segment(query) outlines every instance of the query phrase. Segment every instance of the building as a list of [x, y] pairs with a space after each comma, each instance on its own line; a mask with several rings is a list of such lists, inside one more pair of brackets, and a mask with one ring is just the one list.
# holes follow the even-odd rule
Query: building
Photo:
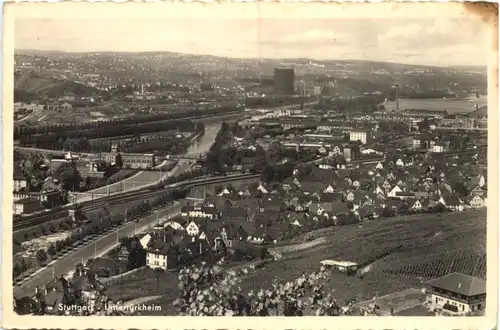
[[280, 94], [294, 95], [294, 69], [286, 68], [275, 68], [274, 75], [274, 87], [275, 93]]
[[350, 141], [359, 141], [363, 144], [371, 143], [373, 138], [372, 139], [372, 134], [371, 130], [363, 129], [354, 129], [349, 132], [349, 137]]
[[18, 166], [14, 166], [14, 175], [13, 180], [14, 178], [14, 184], [13, 191], [17, 192], [18, 191], [25, 191], [27, 188], [27, 182], [26, 178], [23, 174], [21, 168]]
[[444, 148], [443, 145], [438, 144], [434, 144], [432, 147], [432, 152], [435, 153], [442, 153], [444, 152]]
[[27, 214], [35, 212], [40, 210], [41, 208], [41, 204], [39, 200], [34, 198], [28, 198], [25, 198], [14, 201], [13, 206], [13, 213], [14, 215]]
[[402, 112], [403, 117], [404, 116], [414, 118], [436, 118], [441, 119], [445, 117], [448, 114], [446, 110], [439, 110], [417, 109], [407, 109]]
[[14, 201], [18, 201], [27, 198], [32, 198], [36, 199], [41, 203], [48, 205], [58, 205], [61, 201], [61, 192], [57, 190], [50, 190], [52, 191], [30, 192], [14, 192]]
[[313, 91], [313, 95], [318, 96], [320, 96], [322, 92], [322, 86], [314, 86]]
[[481, 313], [485, 308], [486, 296], [486, 282], [481, 279], [459, 273], [452, 273], [442, 277], [426, 282], [427, 303], [435, 310], [448, 314], [455, 315], [463, 315], [472, 312], [477, 312]]
[[142, 154], [142, 153], [120, 153], [117, 145], [113, 145], [110, 153], [104, 153], [100, 154], [100, 158], [105, 161], [112, 164], [115, 163], [116, 158], [119, 153], [122, 159], [123, 167], [131, 168], [136, 169], [146, 169], [153, 168], [156, 164], [156, 155], [149, 153]]
[[327, 259], [320, 262], [321, 265], [325, 266], [330, 267], [344, 273], [352, 274], [356, 272], [358, 270], [358, 266], [356, 263], [347, 261], [339, 261], [331, 260]]
[[165, 236], [161, 237], [157, 237], [151, 240], [146, 252], [146, 264], [149, 268], [166, 270], [168, 266], [167, 262], [168, 260], [168, 256], [171, 251], [171, 247], [170, 243], [166, 242], [166, 237]]

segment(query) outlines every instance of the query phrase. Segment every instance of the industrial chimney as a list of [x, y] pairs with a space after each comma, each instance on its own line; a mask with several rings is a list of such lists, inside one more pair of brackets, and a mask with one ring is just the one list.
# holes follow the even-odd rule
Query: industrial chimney
[[396, 109], [399, 114], [399, 84], [396, 84]]

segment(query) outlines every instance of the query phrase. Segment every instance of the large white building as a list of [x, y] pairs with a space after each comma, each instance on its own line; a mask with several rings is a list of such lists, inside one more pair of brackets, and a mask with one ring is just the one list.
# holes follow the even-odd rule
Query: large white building
[[464, 315], [470, 312], [475, 313], [481, 313], [485, 310], [486, 296], [486, 282], [481, 279], [459, 273], [451, 273], [440, 278], [429, 281], [426, 284], [428, 288], [426, 289], [427, 299], [427, 303], [431, 306], [433, 310], [452, 315]]
[[372, 133], [370, 130], [364, 129], [354, 129], [349, 132], [349, 137], [350, 141], [359, 141], [363, 144], [371, 143], [372, 139]]

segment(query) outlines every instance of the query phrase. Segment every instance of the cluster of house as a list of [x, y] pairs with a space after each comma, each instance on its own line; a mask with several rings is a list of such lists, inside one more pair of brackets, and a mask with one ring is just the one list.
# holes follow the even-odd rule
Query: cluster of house
[[[229, 186], [220, 187], [214, 196], [207, 196], [198, 203], [188, 204], [183, 207], [179, 216], [156, 228], [141, 239], [141, 243], [147, 252], [146, 263], [153, 268], [169, 269], [193, 258], [201, 257], [209, 252], [218, 251], [222, 248], [234, 248], [239, 243], [274, 244], [283, 239], [295, 228], [311, 229], [323, 226], [345, 225], [396, 214], [405, 214], [429, 211], [439, 206], [442, 210], [461, 211], [467, 208], [479, 208], [485, 206], [487, 194], [485, 174], [468, 171], [449, 164], [433, 163], [429, 160], [418, 163], [400, 160], [396, 162], [388, 162], [369, 165], [359, 165], [355, 168], [321, 168], [317, 166], [309, 166], [295, 170], [294, 176], [279, 184], [254, 183], [236, 188]], [[466, 196], [452, 187], [454, 180], [465, 180], [469, 192]]]
[[[60, 315], [69, 314], [73, 315], [81, 312], [91, 314], [95, 310], [103, 309], [108, 300], [102, 293], [103, 286], [98, 280], [94, 273], [84, 266], [78, 268], [71, 278], [67, 278], [63, 276], [55, 277], [46, 284], [44, 288], [36, 287], [34, 297], [26, 296], [14, 300], [14, 307], [16, 312], [21, 315], [32, 314], [37, 314]], [[85, 311], [80, 308], [71, 310], [66, 306], [85, 306]]]
[[61, 200], [61, 192], [57, 189], [46, 189], [35, 192], [28, 190], [28, 180], [25, 175], [24, 175], [20, 166], [14, 165], [13, 182], [13, 197], [14, 201], [13, 206], [13, 214], [16, 215], [33, 213], [41, 210], [45, 206], [58, 204]]

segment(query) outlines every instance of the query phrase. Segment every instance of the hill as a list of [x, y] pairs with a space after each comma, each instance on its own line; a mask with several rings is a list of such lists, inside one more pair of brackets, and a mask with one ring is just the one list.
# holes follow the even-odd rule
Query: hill
[[24, 101], [29, 101], [36, 97], [40, 98], [45, 97], [55, 98], [62, 97], [67, 93], [72, 93], [78, 97], [92, 96], [98, 93], [97, 89], [74, 82], [41, 77], [31, 74], [14, 74], [14, 88], [15, 102]]
[[[328, 285], [328, 289], [334, 289], [337, 295], [343, 299], [370, 299], [376, 295], [382, 295], [413, 287], [420, 288], [424, 281], [444, 275], [451, 272], [457, 272], [486, 278], [486, 209], [464, 211], [460, 213], [428, 214], [379, 219], [357, 225], [331, 228], [318, 231], [312, 241], [305, 238], [294, 246], [301, 251], [283, 251], [283, 259], [270, 264], [254, 273], [242, 284], [242, 288], [263, 287], [271, 286], [273, 279], [290, 280], [297, 278], [303, 273], [316, 270], [321, 260], [328, 259], [352, 261], [367, 267], [367, 272], [362, 280], [356, 276], [351, 277], [336, 272]], [[310, 246], [300, 250], [305, 245]]]

